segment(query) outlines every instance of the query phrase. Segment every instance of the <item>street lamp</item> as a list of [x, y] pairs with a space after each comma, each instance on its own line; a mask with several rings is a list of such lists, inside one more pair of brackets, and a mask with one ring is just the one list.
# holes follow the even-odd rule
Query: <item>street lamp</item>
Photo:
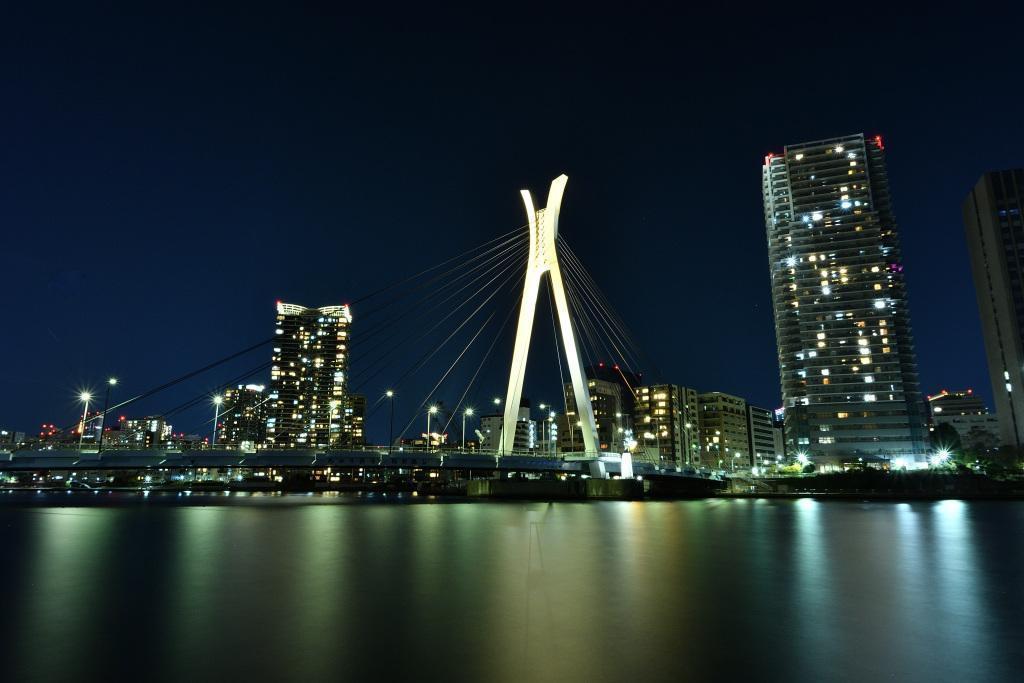
[[213, 430], [211, 442], [211, 447], [215, 446], [220, 407], [223, 402], [223, 396], [218, 395], [213, 398], [213, 402], [215, 406], [215, 416], [213, 426]]
[[79, 398], [84, 404], [82, 420], [80, 427], [80, 433], [79, 450], [82, 451], [86, 422], [89, 403], [92, 397], [90, 393], [84, 390], [80, 395]]
[[462, 422], [462, 450], [465, 451], [466, 445], [466, 417], [474, 414], [473, 408], [469, 407], [464, 410]]
[[435, 405], [431, 405], [428, 410], [427, 415], [427, 427], [426, 431], [427, 445], [427, 449], [429, 453], [431, 444], [431, 433], [430, 428], [431, 416], [437, 414], [439, 408]]
[[394, 390], [389, 389], [385, 392], [385, 396], [390, 400], [390, 412], [389, 435], [388, 455], [391, 454], [393, 443], [393, 431], [394, 409]]
[[497, 406], [501, 404], [501, 400], [499, 397], [495, 397], [493, 400], [494, 405]]
[[112, 377], [108, 379], [104, 405], [100, 420], [99, 433], [100, 433], [98, 450], [102, 452], [102, 448], [104, 435], [105, 418], [108, 410], [109, 401], [112, 388], [116, 385], [118, 380]]

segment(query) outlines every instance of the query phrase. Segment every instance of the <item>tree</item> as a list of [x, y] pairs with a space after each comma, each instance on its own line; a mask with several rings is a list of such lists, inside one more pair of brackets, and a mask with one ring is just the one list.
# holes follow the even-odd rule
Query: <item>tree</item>
[[954, 455], [962, 454], [963, 448], [960, 436], [956, 429], [951, 424], [945, 423], [941, 423], [936, 425], [931, 435], [931, 451], [945, 450]]

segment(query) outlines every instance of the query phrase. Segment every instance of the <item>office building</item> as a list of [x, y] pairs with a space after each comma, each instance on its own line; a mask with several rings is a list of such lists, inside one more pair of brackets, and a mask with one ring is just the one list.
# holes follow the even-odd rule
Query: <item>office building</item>
[[699, 411], [699, 428], [701, 444], [701, 457], [704, 465], [712, 469], [727, 470], [748, 469], [753, 466], [748, 430], [747, 402], [742, 398], [720, 392], [705, 392], [697, 395]]
[[343, 431], [344, 408], [346, 404], [351, 314], [347, 305], [312, 308], [278, 302], [272, 363], [270, 391], [267, 406], [266, 447], [271, 448], [329, 448], [339, 445]]
[[763, 195], [781, 385], [785, 411], [786, 448], [790, 452], [833, 463], [867, 455], [904, 464], [926, 460], [923, 402], [919, 387], [900, 247], [892, 207], [882, 139], [859, 134], [787, 146], [781, 155], [768, 154], [763, 165]]
[[637, 444], [636, 454], [642, 454], [644, 459], [658, 463], [663, 466], [680, 467], [687, 466], [696, 467], [701, 465], [699, 429], [698, 394], [694, 389], [672, 384], [636, 386], [634, 421], [634, 439]]
[[776, 435], [777, 433], [773, 423], [773, 410], [754, 406], [748, 404], [746, 408], [747, 412], [747, 427], [750, 461], [751, 466], [762, 468], [774, 465], [783, 454], [781, 448], [777, 448]]
[[217, 445], [236, 446], [245, 449], [253, 449], [262, 444], [266, 435], [267, 399], [264, 385], [248, 384], [234, 387], [226, 390], [223, 395], [218, 428]]
[[1024, 168], [986, 173], [979, 180], [965, 201], [963, 211], [967, 241], [981, 321], [990, 378], [1002, 445], [1024, 447], [1024, 290]]

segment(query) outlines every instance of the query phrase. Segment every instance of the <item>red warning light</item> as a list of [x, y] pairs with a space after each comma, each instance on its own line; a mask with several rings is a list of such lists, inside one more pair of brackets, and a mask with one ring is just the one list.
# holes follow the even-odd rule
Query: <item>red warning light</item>
[[884, 150], [884, 146], [882, 137], [881, 135], [877, 135], [874, 137], [874, 141], [880, 150]]

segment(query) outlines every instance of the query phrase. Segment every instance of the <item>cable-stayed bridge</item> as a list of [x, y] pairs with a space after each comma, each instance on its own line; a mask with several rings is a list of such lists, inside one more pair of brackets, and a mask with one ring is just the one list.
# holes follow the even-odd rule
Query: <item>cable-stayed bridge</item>
[[[372, 397], [365, 416], [366, 424], [388, 423], [388, 445], [342, 449], [338, 443], [304, 450], [242, 452], [236, 448], [123, 451], [78, 441], [76, 453], [17, 451], [12, 458], [26, 465], [48, 461], [103, 468], [136, 461], [141, 466], [183, 466], [197, 462], [265, 463], [300, 462], [309, 467], [331, 461], [361, 467], [413, 466], [460, 467], [474, 459], [492, 459], [495, 467], [522, 468], [530, 462], [538, 469], [577, 470], [587, 462], [607, 464], [611, 471], [619, 471], [619, 452], [607, 453], [601, 446], [584, 368], [604, 362], [638, 377], [642, 353], [629, 329], [559, 230], [560, 207], [568, 178], [564, 174], [552, 182], [544, 208], [536, 208], [530, 192], [522, 190], [528, 223], [350, 302], [358, 322], [350, 344], [351, 371], [347, 378], [348, 392]], [[580, 438], [568, 449], [522, 449], [516, 445], [516, 430], [535, 330], [539, 304], [546, 302], [549, 312], [564, 416], [573, 415]], [[207, 406], [214, 394], [267, 372], [273, 363], [267, 361], [225, 377], [225, 369], [274, 343], [272, 336], [125, 399], [79, 421], [83, 436], [109, 418], [201, 376], [221, 375], [216, 391], [205, 390], [158, 412], [165, 420]], [[492, 400], [503, 412], [500, 432], [470, 451], [465, 448], [466, 419], [475, 406], [488, 403], [480, 381], [488, 372], [508, 378], [503, 395]], [[426, 448], [399, 446], [406, 435], [419, 433], [419, 421], [426, 421]], [[432, 436], [457, 429], [461, 417], [461, 441], [451, 446]], [[216, 428], [220, 405], [211, 420], [203, 418], [196, 430], [208, 433]], [[503, 341], [515, 339], [510, 360], [499, 349]], [[435, 410], [436, 402], [444, 398], [455, 401], [447, 411]], [[566, 385], [572, 386], [572, 406], [566, 402]], [[396, 396], [405, 399], [396, 411]]]

